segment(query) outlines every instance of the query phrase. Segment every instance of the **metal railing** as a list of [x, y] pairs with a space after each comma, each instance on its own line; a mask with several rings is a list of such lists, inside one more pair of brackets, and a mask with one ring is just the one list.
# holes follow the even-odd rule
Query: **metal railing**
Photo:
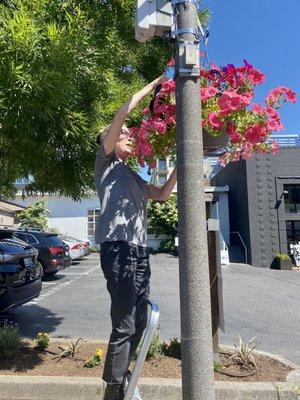
[[237, 231], [233, 231], [229, 233], [232, 234], [236, 234], [240, 240], [243, 246], [245, 254], [245, 262], [248, 263], [248, 253], [247, 248], [244, 241], [241, 236], [239, 232]]

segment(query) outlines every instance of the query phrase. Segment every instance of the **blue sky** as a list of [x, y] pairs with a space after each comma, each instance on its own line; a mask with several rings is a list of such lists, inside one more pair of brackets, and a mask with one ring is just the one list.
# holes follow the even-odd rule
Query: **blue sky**
[[298, 100], [296, 104], [286, 103], [280, 111], [285, 128], [281, 133], [300, 133], [300, 26], [299, 22], [300, 10], [300, 0], [281, 1], [277, 0], [253, 0], [249, 1], [241, 0], [205, 0], [204, 4], [211, 10], [212, 14], [210, 26], [210, 39], [207, 47], [210, 59], [220, 65], [231, 63], [241, 66], [244, 58], [266, 75], [266, 82], [257, 89], [257, 102], [262, 101], [271, 88], [281, 85], [287, 86], [297, 92]]
[[[300, 25], [299, 21], [300, 11], [300, 0], [289, 0], [285, 2], [277, 0], [253, 0], [249, 1], [243, 0], [205, 0], [202, 4], [209, 8], [212, 13], [210, 27], [210, 36], [207, 48], [210, 61], [222, 66], [231, 63], [237, 66], [242, 65], [244, 58], [267, 76], [265, 83], [256, 89], [255, 102], [262, 102], [270, 89], [281, 85], [287, 86], [297, 92], [297, 104], [287, 103], [281, 108], [280, 113], [285, 129], [279, 133], [300, 133]], [[149, 180], [145, 169], [142, 173], [143, 178]]]

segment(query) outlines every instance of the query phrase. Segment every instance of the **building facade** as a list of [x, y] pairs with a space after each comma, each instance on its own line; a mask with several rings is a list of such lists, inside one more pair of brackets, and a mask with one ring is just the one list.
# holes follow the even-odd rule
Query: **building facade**
[[246, 246], [249, 263], [255, 266], [268, 268], [272, 265], [275, 255], [280, 252], [289, 253], [291, 244], [300, 242], [300, 147], [289, 146], [291, 147], [283, 147], [278, 155], [256, 155], [250, 160], [231, 163], [219, 172], [212, 180], [214, 185], [229, 185], [229, 201], [230, 231], [236, 233], [230, 237], [230, 242], [234, 241]]
[[[207, 217], [217, 219], [220, 221], [220, 230], [222, 239], [225, 245], [228, 245], [230, 240], [229, 218], [228, 195], [229, 189], [227, 185], [217, 186], [216, 185], [212, 186], [210, 182], [211, 178], [215, 176], [222, 168], [219, 163], [219, 153], [205, 155], [203, 161], [205, 184], [205, 199], [206, 203]], [[157, 186], [161, 186], [165, 184], [174, 168], [174, 163], [169, 158], [157, 160], [157, 165], [152, 174], [151, 179], [151, 183]], [[172, 192], [177, 193], [177, 184]]]
[[18, 213], [24, 209], [25, 208], [21, 206], [12, 202], [2, 201], [0, 201], [0, 226], [13, 226], [18, 225], [19, 221], [18, 217]]

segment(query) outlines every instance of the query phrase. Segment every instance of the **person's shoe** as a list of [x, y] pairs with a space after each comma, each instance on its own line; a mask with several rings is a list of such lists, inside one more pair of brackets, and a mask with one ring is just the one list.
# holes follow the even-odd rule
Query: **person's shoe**
[[124, 396], [122, 393], [122, 384], [107, 384], [106, 387], [104, 396], [103, 400], [123, 400]]

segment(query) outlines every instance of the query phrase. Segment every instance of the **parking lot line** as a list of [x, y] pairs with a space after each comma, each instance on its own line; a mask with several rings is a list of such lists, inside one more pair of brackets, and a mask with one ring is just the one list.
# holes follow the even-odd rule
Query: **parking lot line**
[[62, 280], [61, 282], [57, 282], [55, 286], [53, 288], [49, 288], [46, 293], [42, 293], [39, 297], [27, 303], [27, 305], [35, 305], [41, 301], [42, 300], [50, 296], [60, 290], [64, 287], [69, 286], [74, 282], [83, 277], [87, 276], [99, 268], [99, 265], [96, 266], [88, 270], [77, 275], [73, 278], [69, 280]]

